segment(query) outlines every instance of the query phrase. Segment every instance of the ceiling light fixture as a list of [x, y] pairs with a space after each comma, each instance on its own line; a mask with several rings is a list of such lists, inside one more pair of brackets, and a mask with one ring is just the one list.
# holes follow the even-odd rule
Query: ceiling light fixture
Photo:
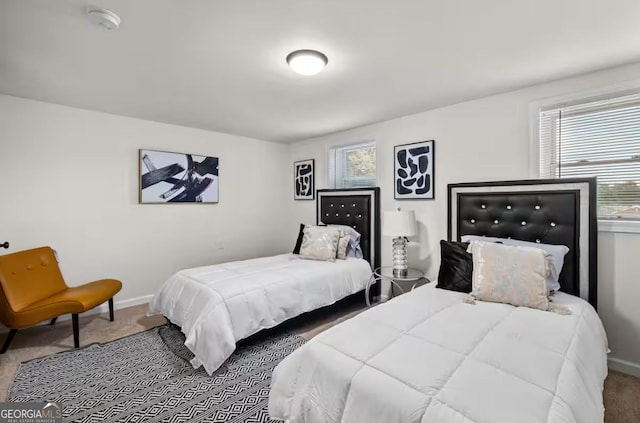
[[293, 71], [306, 76], [315, 75], [319, 73], [324, 69], [328, 62], [328, 57], [319, 51], [311, 50], [298, 50], [290, 53], [285, 59]]
[[116, 30], [119, 28], [121, 20], [117, 14], [107, 9], [92, 9], [87, 11], [87, 14], [91, 22], [107, 30]]

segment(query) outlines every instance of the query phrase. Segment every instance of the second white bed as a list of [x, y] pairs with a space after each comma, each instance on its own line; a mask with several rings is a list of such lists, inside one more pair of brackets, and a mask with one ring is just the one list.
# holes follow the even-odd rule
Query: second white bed
[[601, 322], [591, 305], [582, 299], [562, 293], [556, 294], [555, 301], [571, 310], [572, 314], [564, 315], [521, 307], [479, 301], [474, 305], [464, 303], [465, 294], [425, 286], [369, 310], [320, 334], [286, 358], [274, 369], [269, 404], [269, 416], [292, 423], [422, 423], [433, 422], [448, 423], [603, 422], [602, 388], [607, 371], [607, 341]]
[[186, 336], [185, 344], [195, 355], [192, 364], [196, 367], [203, 365], [209, 374], [219, 368], [235, 349], [236, 342], [264, 329], [273, 327], [295, 316], [333, 303], [349, 295], [364, 289], [371, 275], [371, 268], [368, 262], [362, 259], [351, 258], [329, 262], [305, 260], [291, 253], [269, 257], [240, 261], [183, 270], [175, 274], [163, 284], [150, 303], [149, 314], [163, 314], [172, 322], [179, 325]]

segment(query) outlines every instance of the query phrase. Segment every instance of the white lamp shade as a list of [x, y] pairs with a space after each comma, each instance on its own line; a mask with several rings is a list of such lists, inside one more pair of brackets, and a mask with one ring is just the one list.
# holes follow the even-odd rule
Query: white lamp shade
[[386, 236], [399, 237], [408, 237], [415, 236], [417, 233], [416, 220], [414, 211], [384, 211], [382, 234]]

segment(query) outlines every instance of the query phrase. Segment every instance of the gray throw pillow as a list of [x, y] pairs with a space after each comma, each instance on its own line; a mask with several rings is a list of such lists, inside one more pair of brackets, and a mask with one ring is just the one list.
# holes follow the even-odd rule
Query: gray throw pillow
[[338, 245], [340, 237], [340, 231], [336, 228], [331, 227], [309, 226], [305, 226], [304, 230], [304, 234], [300, 251], [300, 257], [305, 259], [329, 261], [335, 261], [337, 255]]

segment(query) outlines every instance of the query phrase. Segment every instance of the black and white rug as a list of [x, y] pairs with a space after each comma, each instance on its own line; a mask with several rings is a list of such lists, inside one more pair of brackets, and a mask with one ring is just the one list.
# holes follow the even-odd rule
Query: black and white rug
[[274, 335], [257, 339], [240, 347], [217, 372], [210, 377], [202, 369], [194, 370], [189, 361], [193, 356], [184, 345], [184, 334], [169, 325], [151, 330], [107, 343], [91, 345], [83, 349], [60, 353], [23, 363], [9, 392], [9, 401], [53, 401], [63, 406], [65, 421], [80, 422], [268, 422], [267, 405], [272, 370], [280, 361], [304, 343], [304, 339], [292, 333]]

